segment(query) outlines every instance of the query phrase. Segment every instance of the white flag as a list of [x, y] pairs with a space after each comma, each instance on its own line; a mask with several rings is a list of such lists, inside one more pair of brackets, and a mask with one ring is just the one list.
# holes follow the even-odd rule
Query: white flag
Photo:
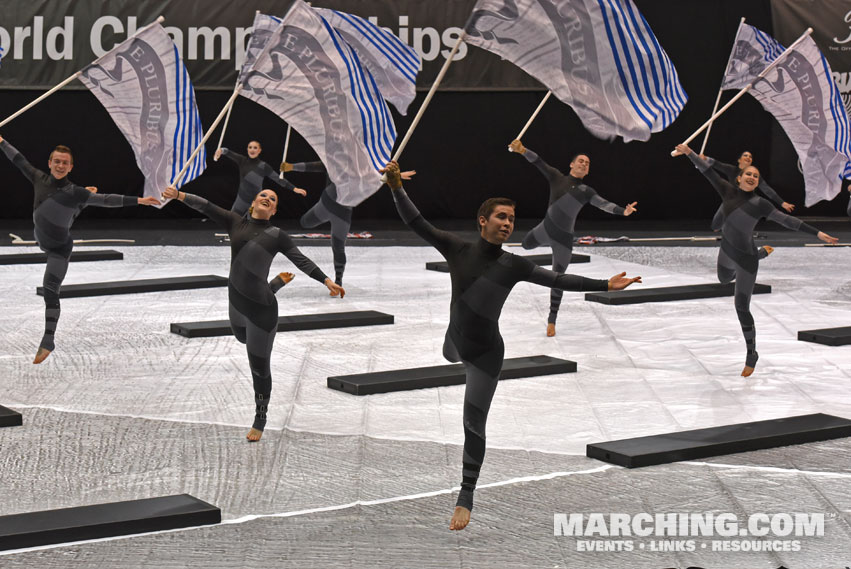
[[356, 51], [364, 65], [374, 78], [383, 97], [395, 107], [404, 116], [415, 96], [416, 77], [421, 65], [421, 60], [416, 51], [390, 32], [356, 15], [324, 8], [314, 8], [323, 18], [331, 24]]
[[331, 25], [301, 0], [295, 0], [281, 24], [269, 38], [265, 48], [259, 55], [242, 83], [242, 95], [270, 109], [297, 130], [312, 147], [324, 164], [331, 180], [336, 186], [338, 203], [354, 207], [379, 189], [381, 183], [378, 171], [389, 161], [396, 134], [391, 114], [371, 75], [363, 66], [357, 54]]
[[[757, 81], [749, 91], [777, 120], [793, 144], [801, 162], [805, 183], [805, 205], [809, 207], [821, 200], [834, 198], [841, 189], [843, 178], [851, 178], [851, 126], [838, 89], [833, 79], [829, 65], [813, 40], [807, 36], [763, 78]], [[725, 89], [741, 89], [752, 81], [785, 50], [776, 40], [752, 26], [741, 24], [729, 59], [726, 73], [721, 87]]]
[[[138, 167], [145, 176], [144, 196], [160, 197], [162, 190], [173, 181], [203, 137], [203, 130], [196, 106], [193, 86], [175, 45], [158, 22], [146, 27], [82, 70], [80, 78], [104, 106], [135, 152]], [[193, 161], [180, 185], [187, 183], [202, 173], [206, 164], [206, 155], [203, 149]]]
[[261, 54], [265, 48], [268, 41], [271, 36], [282, 22], [281, 18], [264, 14], [256, 13], [248, 46], [246, 50], [245, 57], [238, 78], [239, 83], [243, 82], [256, 60], [257, 56]]
[[685, 104], [687, 97], [680, 84], [674, 66], [654, 36], [649, 26], [631, 0], [478, 0], [465, 28], [467, 43], [484, 48], [512, 62], [540, 81], [561, 100], [573, 108], [588, 131], [600, 138], [622, 137], [626, 140], [648, 140], [652, 132], [661, 131], [673, 122]]

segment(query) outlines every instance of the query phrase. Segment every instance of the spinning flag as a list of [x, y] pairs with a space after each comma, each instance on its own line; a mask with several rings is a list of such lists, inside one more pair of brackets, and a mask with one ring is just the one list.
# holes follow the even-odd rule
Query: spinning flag
[[[827, 61], [811, 38], [807, 37], [796, 46], [763, 78], [756, 81], [749, 92], [770, 113], [775, 117], [788, 136], [800, 158], [805, 182], [805, 206], [810, 206], [823, 199], [830, 200], [840, 192], [843, 178], [851, 178], [851, 129], [848, 117]], [[741, 24], [738, 31], [722, 85], [722, 89], [741, 89], [750, 83], [785, 50], [776, 40], [752, 26]]]
[[[146, 27], [82, 70], [80, 78], [104, 106], [133, 149], [138, 167], [145, 176], [144, 196], [159, 197], [163, 189], [173, 181], [203, 137], [203, 129], [196, 105], [193, 86], [176, 47], [161, 25], [156, 22]], [[193, 161], [178, 187], [200, 175], [206, 166], [206, 152], [201, 150]]]
[[270, 109], [296, 129], [311, 146], [325, 165], [331, 181], [336, 185], [338, 203], [353, 208], [381, 187], [379, 171], [389, 161], [396, 134], [391, 114], [373, 77], [362, 63], [358, 54], [332, 25], [301, 0], [295, 0], [282, 22], [270, 36], [241, 83], [242, 95]]
[[495, 53], [519, 66], [546, 86], [561, 100], [572, 107], [588, 131], [600, 138], [623, 137], [625, 141], [649, 139], [651, 133], [661, 131], [673, 122], [685, 104], [687, 97], [679, 82], [676, 70], [644, 19], [631, 0], [478, 0], [465, 28], [465, 41]]

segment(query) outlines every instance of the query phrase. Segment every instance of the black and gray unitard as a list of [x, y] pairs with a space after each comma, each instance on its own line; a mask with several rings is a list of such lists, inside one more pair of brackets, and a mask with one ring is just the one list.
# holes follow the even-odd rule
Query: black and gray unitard
[[335, 281], [338, 285], [342, 285], [342, 279], [347, 261], [345, 247], [347, 238], [351, 225], [353, 208], [341, 205], [336, 200], [337, 196], [336, 187], [327, 176], [326, 170], [321, 161], [293, 164], [293, 171], [306, 172], [319, 172], [326, 173], [326, 185], [317, 203], [299, 219], [301, 226], [305, 228], [312, 228], [327, 222], [331, 223], [331, 242], [335, 274]]
[[120, 207], [138, 205], [138, 197], [113, 194], [101, 194], [93, 193], [69, 181], [67, 177], [59, 179], [34, 167], [10, 144], [4, 140], [0, 145], [4, 153], [32, 184], [34, 189], [33, 218], [35, 239], [39, 246], [47, 254], [47, 259], [43, 282], [45, 308], [45, 331], [39, 347], [51, 351], [55, 349], [54, 336], [60, 313], [60, 287], [66, 275], [73, 244], [70, 228], [81, 211], [87, 206], [106, 207]]
[[[578, 213], [587, 203], [614, 215], [624, 215], [625, 209], [599, 196], [595, 190], [583, 183], [582, 179], [569, 175], [565, 175], [545, 162], [533, 151], [527, 149], [523, 156], [541, 171], [549, 183], [550, 187], [549, 204], [544, 220], [527, 233], [522, 243], [523, 249], [533, 249], [542, 245], [551, 245], [553, 254], [553, 272], [562, 273], [567, 269], [571, 259], [574, 237], [574, 227]], [[548, 322], [555, 324], [562, 297], [562, 290], [553, 288], [551, 292], [551, 302]]]
[[735, 280], [734, 304], [747, 347], [746, 366], [755, 367], [758, 357], [755, 345], [755, 331], [754, 320], [749, 308], [760, 259], [766, 256], [765, 250], [756, 248], [753, 238], [753, 230], [759, 221], [765, 218], [791, 229], [817, 235], [819, 230], [778, 210], [767, 199], [741, 189], [724, 180], [702, 159], [693, 151], [689, 157], [698, 169], [709, 181], [721, 197], [724, 220], [722, 228], [722, 237], [717, 264], [717, 274], [720, 282], [725, 283]]
[[[706, 161], [709, 166], [721, 174], [729, 182], [736, 187], [736, 179], [743, 171], [735, 165], [722, 162], [706, 156]], [[770, 185], [761, 176], [756, 191], [760, 192], [774, 204], [779, 208], [783, 205], [784, 201]], [[711, 223], [711, 229], [716, 231], [722, 228], [724, 222], [723, 203], [715, 213]]]
[[278, 307], [274, 293], [285, 284], [278, 276], [271, 283], [267, 282], [270, 266], [276, 254], [281, 252], [300, 270], [322, 284], [327, 277], [311, 260], [301, 253], [287, 234], [269, 222], [223, 209], [198, 196], [186, 192], [184, 203], [197, 210], [225, 228], [230, 236], [231, 258], [228, 287], [230, 325], [237, 340], [246, 345], [255, 394], [256, 412], [253, 427], [261, 431], [265, 428], [267, 407], [272, 385], [270, 358], [278, 323]]
[[444, 256], [448, 262], [452, 285], [449, 326], [446, 333], [443, 352], [445, 358], [452, 362], [463, 361], [466, 374], [466, 382], [463, 417], [465, 439], [463, 457], [462, 483], [457, 505], [472, 509], [474, 492], [485, 453], [485, 428], [488, 413], [503, 363], [504, 343], [499, 331], [498, 321], [503, 305], [514, 285], [522, 280], [548, 287], [577, 291], [603, 291], [608, 289], [608, 280], [596, 280], [568, 274], [560, 274], [538, 266], [521, 256], [514, 255], [480, 238], [473, 242], [467, 242], [446, 231], [438, 230], [425, 220], [403, 190], [392, 191], [398, 212], [403, 221]]
[[239, 169], [240, 182], [236, 198], [230, 210], [240, 215], [244, 215], [257, 195], [263, 188], [263, 180], [268, 178], [278, 185], [292, 191], [296, 187], [287, 180], [279, 178], [279, 173], [268, 164], [258, 157], [253, 159], [222, 147], [222, 156], [226, 156], [237, 164]]

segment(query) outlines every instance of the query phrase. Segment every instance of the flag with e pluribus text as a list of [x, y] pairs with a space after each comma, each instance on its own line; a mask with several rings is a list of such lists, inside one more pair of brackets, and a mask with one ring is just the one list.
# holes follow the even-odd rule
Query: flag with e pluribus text
[[[779, 123], [789, 138], [799, 156], [805, 182], [805, 205], [809, 207], [819, 201], [832, 199], [840, 192], [843, 178], [851, 178], [851, 128], [848, 117], [827, 61], [811, 37], [807, 37], [796, 46], [763, 78], [755, 82], [749, 92]], [[772, 37], [752, 26], [740, 24], [722, 84], [722, 89], [741, 89], [748, 85], [786, 50]]]
[[369, 71], [363, 66], [357, 53], [328, 22], [301, 0], [296, 0], [242, 81], [240, 94], [266, 107], [291, 125], [311, 146], [325, 165], [329, 178], [336, 186], [338, 203], [352, 208], [377, 191], [381, 185], [379, 170], [389, 161], [396, 134], [391, 114]]
[[549, 88], [556, 97], [573, 108], [588, 131], [600, 138], [609, 139], [620, 135], [625, 141], [649, 139], [652, 133], [661, 131], [673, 122], [688, 100], [673, 64], [657, 40], [646, 21], [631, 0], [478, 0], [465, 27], [465, 41], [494, 53], [518, 66]]
[[363, 65], [369, 70], [385, 100], [392, 104], [402, 115], [406, 115], [409, 106], [415, 97], [416, 78], [422, 62], [416, 51], [390, 32], [361, 17], [344, 12], [323, 8], [312, 8], [334, 27], [355, 50], [359, 56]]
[[238, 84], [244, 80], [251, 69], [258, 56], [264, 50], [269, 39], [281, 23], [281, 18], [256, 12], [252, 30], [242, 66], [238, 78]]
[[[107, 110], [135, 153], [137, 165], [145, 177], [144, 195], [158, 197], [166, 186], [171, 184], [203, 137], [203, 130], [195, 99], [194, 89], [176, 46], [160, 24], [155, 22], [139, 31], [93, 63], [83, 69], [79, 78], [92, 92]], [[203, 147], [191, 164], [178, 187], [201, 175], [206, 166], [206, 154]]]

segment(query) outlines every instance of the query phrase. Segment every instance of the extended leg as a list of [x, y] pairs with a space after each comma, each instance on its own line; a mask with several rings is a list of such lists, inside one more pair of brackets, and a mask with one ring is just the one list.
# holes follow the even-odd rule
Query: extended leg
[[304, 228], [312, 228], [329, 221], [330, 215], [327, 209], [321, 202], [318, 202], [300, 218], [300, 225]]
[[43, 281], [45, 309], [45, 330], [33, 363], [38, 364], [45, 360], [55, 348], [54, 336], [61, 311], [59, 297], [61, 285], [66, 275], [71, 251], [71, 244], [59, 250], [47, 250], [47, 261]]
[[758, 354], [755, 347], [755, 323], [749, 307], [756, 279], [756, 271], [752, 272], [739, 268], [736, 279], [735, 292], [735, 307], [747, 348], [745, 366], [741, 375], [748, 378], [753, 372], [758, 359]]
[[540, 223], [527, 233], [522, 242], [522, 247], [525, 249], [533, 249], [550, 243], [545, 231], [543, 222]]

